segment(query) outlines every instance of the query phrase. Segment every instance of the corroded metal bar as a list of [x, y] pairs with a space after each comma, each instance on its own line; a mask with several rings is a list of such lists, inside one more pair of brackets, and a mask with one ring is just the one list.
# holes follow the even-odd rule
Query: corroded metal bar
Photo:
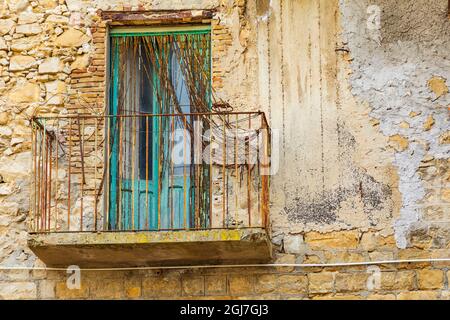
[[48, 188], [48, 224], [47, 229], [50, 230], [51, 218], [51, 212], [52, 192], [52, 187], [51, 189], [52, 183], [52, 141], [53, 141], [49, 136], [48, 140], [51, 140], [47, 143], [49, 143], [49, 152], [48, 150], [49, 156], [49, 169]]
[[42, 152], [39, 141], [40, 137], [40, 133], [38, 130], [36, 133], [36, 147], [37, 153], [36, 160], [35, 158], [37, 168], [36, 179], [36, 187], [35, 185], [36, 193], [36, 208], [35, 217], [36, 221], [35, 223], [37, 232], [40, 228], [39, 224], [40, 220], [41, 200], [41, 158]]
[[267, 121], [264, 116], [264, 121], [263, 130], [264, 134], [263, 143], [263, 152], [264, 161], [263, 165], [265, 166], [265, 174], [261, 175], [262, 183], [262, 207], [264, 218], [264, 228], [268, 227], [269, 202], [269, 183], [270, 161], [269, 157], [270, 139], [270, 134], [268, 125]]
[[174, 227], [174, 221], [175, 217], [174, 212], [174, 193], [173, 195], [174, 189], [174, 161], [173, 157], [174, 139], [175, 124], [176, 118], [174, 117], [170, 117], [171, 132], [170, 143], [170, 147], [167, 155], [169, 159], [170, 163], [170, 186], [169, 188], [170, 192], [169, 197], [169, 204], [171, 221], [170, 223], [172, 230]]
[[118, 167], [117, 183], [118, 189], [117, 204], [116, 208], [117, 208], [115, 223], [117, 225], [112, 228], [116, 228], [120, 229], [122, 221], [122, 211], [123, 213], [122, 204], [122, 187], [121, 189], [122, 181], [122, 155], [123, 150], [122, 133], [123, 124], [122, 122], [124, 118], [119, 118], [117, 122], [119, 126], [119, 134], [117, 138], [118, 140], [119, 151], [118, 158], [118, 162], [117, 169]]
[[39, 196], [38, 201], [38, 210], [37, 223], [39, 230], [42, 230], [41, 222], [42, 218], [42, 209], [43, 211], [42, 201], [43, 183], [42, 185], [43, 175], [43, 135], [41, 132], [39, 135], [39, 139], [38, 143], [39, 147], [38, 168], [39, 168], [38, 177], [38, 192]]
[[239, 179], [238, 172], [238, 121], [238, 116], [236, 113], [235, 118], [236, 125], [235, 123], [234, 151], [235, 155], [234, 154], [235, 162], [235, 169], [234, 167], [235, 173], [235, 185], [234, 189], [235, 197], [235, 219], [236, 225], [238, 222], [238, 194], [237, 190], [239, 183], [238, 184]]
[[[212, 223], [213, 215], [212, 216], [213, 210], [213, 205], [212, 207], [213, 199], [213, 184], [212, 180], [213, 170], [213, 165], [212, 144], [212, 136], [213, 138], [211, 127], [209, 127], [209, 136], [210, 134], [209, 141], [209, 226], [212, 227]], [[209, 116], [209, 122], [211, 122], [211, 116]]]
[[195, 141], [199, 138], [201, 139], [201, 129], [200, 125], [199, 116], [195, 117], [194, 115], [194, 123], [197, 123], [194, 126], [194, 151], [193, 149], [194, 155], [194, 165], [195, 187], [194, 199], [195, 207], [194, 211], [195, 215], [195, 228], [198, 229], [200, 225], [201, 198], [200, 185], [201, 164], [197, 163], [200, 161], [198, 152], [200, 151], [198, 149], [201, 145], [201, 141]]
[[249, 116], [248, 119], [248, 130], [247, 137], [248, 135], [247, 143], [247, 147], [248, 147], [247, 151], [248, 153], [246, 158], [247, 166], [247, 199], [248, 219], [248, 226], [250, 227], [252, 226], [251, 215], [251, 163], [250, 165], [251, 158], [250, 160], [251, 154], [250, 150], [251, 146], [250, 142], [251, 126], [251, 116]]
[[[138, 112], [140, 113], [127, 114], [109, 115], [79, 115], [57, 116], [47, 117], [45, 116], [33, 118], [36, 124], [41, 125], [38, 120], [53, 119], [66, 119], [64, 120], [72, 119], [76, 119], [83, 118], [87, 119], [100, 118], [125, 118], [144, 117], [148, 116], [157, 117], [169, 117], [180, 116], [180, 113], [159, 113], [155, 114]], [[215, 116], [227, 116], [236, 114], [241, 115], [260, 115], [264, 113], [260, 111], [256, 112], [252, 111], [245, 112], [247, 111], [235, 112], [237, 111], [230, 112], [199, 112], [183, 113], [182, 116], [202, 116], [206, 115]]]
[[261, 179], [260, 172], [261, 174], [260, 161], [260, 146], [259, 139], [260, 131], [262, 131], [258, 129], [257, 131], [256, 129], [257, 139], [256, 144], [257, 148], [256, 152], [257, 158], [257, 197], [258, 211], [262, 218], [261, 202], [260, 183]]
[[98, 146], [98, 120], [96, 117], [95, 122], [95, 129], [94, 154], [94, 196], [95, 194], [94, 203], [94, 230], [97, 231], [98, 211], [97, 190], [97, 166]]
[[187, 211], [186, 202], [187, 175], [186, 169], [187, 167], [187, 148], [186, 127], [186, 116], [183, 116], [183, 156], [184, 160], [183, 167], [183, 210], [184, 228], [188, 230], [187, 221]]
[[44, 170], [43, 183], [44, 188], [43, 201], [43, 209], [42, 226], [45, 231], [47, 229], [48, 209], [48, 177], [49, 161], [48, 140], [48, 136], [46, 135], [46, 131], [44, 131], [44, 137], [43, 141], [44, 147], [45, 153], [44, 151], [45, 158], [43, 161], [43, 165], [45, 166]]
[[149, 116], [145, 117], [145, 124], [146, 122], [145, 129], [145, 146], [146, 144], [145, 153], [145, 157], [146, 161], [145, 166], [145, 170], [146, 190], [146, 194], [145, 192], [146, 198], [146, 205], [145, 218], [146, 216], [145, 227], [147, 229], [149, 229], [149, 214], [150, 216], [149, 209], [148, 195], [149, 189], [149, 156], [148, 158], [149, 152]]
[[227, 146], [226, 127], [226, 123], [223, 119], [223, 133], [222, 131], [223, 139], [223, 147], [222, 154], [223, 152], [222, 158], [223, 156], [222, 171], [222, 180], [223, 186], [222, 192], [223, 196], [222, 203], [222, 219], [223, 227], [226, 227], [226, 220], [225, 216], [226, 210], [226, 185], [225, 187], [226, 180], [225, 176], [226, 172], [227, 150]]
[[158, 187], [157, 204], [158, 208], [157, 209], [157, 216], [158, 230], [162, 229], [161, 228], [161, 193], [162, 177], [161, 173], [162, 167], [161, 169], [162, 154], [164, 151], [161, 146], [162, 144], [162, 125], [162, 117], [159, 117], [158, 122], [158, 153], [157, 166], [158, 171], [157, 176], [158, 182], [157, 189]]
[[131, 119], [132, 121], [132, 129], [130, 133], [131, 137], [131, 193], [131, 229], [135, 229], [135, 213], [137, 209], [138, 208], [135, 208], [136, 191], [135, 184], [136, 176], [136, 163], [136, 135], [138, 134], [136, 123], [137, 118], [136, 117]]
[[59, 163], [59, 143], [58, 139], [59, 129], [59, 121], [56, 121], [56, 137], [55, 141], [56, 149], [55, 154], [56, 152], [55, 165], [55, 232], [58, 228], [58, 191]]
[[[268, 227], [267, 226], [268, 206], [268, 176], [266, 171], [264, 174], [260, 175], [261, 179], [261, 205], [262, 223], [264, 228]], [[267, 163], [267, 133], [266, 124], [263, 117], [261, 122], [262, 133], [263, 137], [262, 138], [263, 160], [265, 166]], [[260, 165], [261, 167], [261, 162]]]
[[30, 188], [30, 190], [34, 190], [30, 193], [30, 214], [31, 220], [29, 224], [28, 224], [30, 229], [34, 231], [36, 231], [36, 230], [33, 225], [35, 224], [35, 217], [36, 211], [35, 198], [36, 194], [35, 192], [36, 182], [35, 155], [36, 157], [35, 142], [35, 127], [33, 123], [31, 123], [32, 128], [31, 135], [31, 152], [32, 156], [31, 167], [33, 177], [32, 180], [32, 184]]
[[78, 124], [78, 128], [79, 136], [78, 136], [80, 148], [80, 155], [82, 174], [81, 189], [80, 210], [80, 231], [83, 231], [83, 222], [84, 200], [84, 193], [85, 177], [84, 156], [84, 123], [85, 119], [83, 119], [83, 125], [81, 130], [81, 124], [79, 119]]
[[[105, 165], [106, 171], [104, 171], [104, 176], [106, 175], [105, 183], [105, 187], [103, 187], [105, 191], [106, 196], [105, 203], [106, 210], [104, 215], [105, 217], [104, 229], [107, 230], [110, 228], [109, 224], [110, 214], [109, 210], [110, 206], [110, 198], [109, 200], [110, 192], [110, 175], [109, 173], [110, 169], [111, 153], [111, 149], [112, 145], [110, 139], [110, 134], [111, 128], [110, 126], [111, 118], [107, 118], [106, 135], [106, 142], [105, 146], [107, 149], [105, 155], [106, 153], [106, 167]], [[98, 192], [97, 194], [97, 200], [98, 198]]]
[[69, 145], [68, 160], [68, 198], [67, 223], [67, 227], [70, 232], [70, 213], [71, 205], [70, 201], [71, 191], [71, 167], [72, 147], [72, 119], [69, 119], [69, 136], [68, 140]]
[[46, 160], [45, 156], [46, 154], [45, 135], [46, 131], [44, 129], [41, 142], [42, 148], [41, 153], [42, 151], [41, 172], [41, 182], [42, 188], [40, 198], [41, 196], [41, 205], [40, 224], [40, 228], [45, 231], [45, 212], [46, 208], [45, 203], [46, 188], [45, 187], [46, 165]]

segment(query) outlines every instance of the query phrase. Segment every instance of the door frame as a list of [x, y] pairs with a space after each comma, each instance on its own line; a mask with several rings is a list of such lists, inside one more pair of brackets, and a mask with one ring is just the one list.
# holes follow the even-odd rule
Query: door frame
[[[157, 36], [176, 34], [186, 34], [190, 35], [201, 34], [211, 34], [211, 24], [195, 25], [186, 25], [170, 26], [125, 26], [111, 27], [108, 34], [109, 50], [109, 76], [110, 82], [109, 91], [108, 114], [113, 116], [118, 114], [118, 101], [119, 67], [118, 63], [119, 51], [118, 44], [113, 48], [112, 39], [116, 37]], [[117, 162], [118, 148], [118, 143], [111, 131], [104, 136], [111, 134], [111, 138], [108, 142], [108, 150], [111, 149], [111, 160], [107, 159], [108, 173], [107, 171], [109, 185], [104, 188], [108, 190], [104, 208], [108, 208], [108, 212], [105, 212], [105, 230], [123, 230], [123, 220], [120, 226], [116, 218], [119, 216], [119, 208], [116, 202], [122, 203], [123, 199], [119, 199], [117, 181], [110, 178], [119, 176]], [[156, 167], [158, 169], [160, 152], [158, 138], [152, 139], [153, 154], [152, 165], [154, 169], [152, 170], [153, 174], [152, 181], [153, 188], [152, 192], [156, 195], [157, 199], [163, 198], [166, 192], [161, 187]], [[158, 200], [149, 210], [154, 212], [147, 212], [149, 224], [149, 230], [155, 230], [155, 226], [151, 226], [152, 216], [156, 216], [156, 231], [160, 228], [162, 211], [161, 205]], [[159, 132], [160, 117], [152, 117], [152, 127], [153, 132]], [[211, 40], [209, 57], [210, 69], [210, 88], [212, 88], [212, 42]], [[110, 128], [117, 128], [117, 118], [112, 117], [110, 120]], [[211, 90], [207, 99], [211, 109], [212, 103]], [[141, 186], [142, 182], [141, 179], [135, 179], [135, 185]], [[190, 197], [191, 187], [184, 191]], [[131, 199], [136, 204], [139, 200], [139, 190], [137, 199]], [[156, 74], [153, 75], [153, 83], [158, 80]], [[153, 102], [152, 108], [152, 112], [155, 113], [155, 102]], [[139, 214], [139, 210], [135, 210], [135, 215]], [[150, 180], [143, 181], [148, 185]], [[110, 143], [111, 139], [114, 139], [114, 143]], [[113, 198], [118, 200], [111, 201]], [[189, 212], [189, 204], [187, 204]], [[146, 230], [141, 228], [138, 230]]]

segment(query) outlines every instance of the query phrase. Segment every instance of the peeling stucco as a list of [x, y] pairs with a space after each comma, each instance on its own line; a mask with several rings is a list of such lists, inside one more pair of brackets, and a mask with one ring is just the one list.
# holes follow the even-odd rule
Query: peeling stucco
[[[295, 198], [290, 206], [283, 208], [290, 221], [306, 223], [327, 224], [338, 222], [338, 214], [344, 202], [355, 197], [359, 198], [362, 203], [362, 211], [367, 215], [366, 218], [371, 225], [376, 225], [377, 221], [373, 218], [380, 210], [390, 206], [390, 199], [392, 192], [388, 184], [377, 181], [364, 170], [350, 161], [347, 162], [348, 176], [350, 183], [341, 185], [335, 189], [319, 195], [310, 202], [306, 202], [300, 197]], [[351, 152], [354, 152], [356, 142], [354, 137], [348, 132], [341, 129], [341, 133], [340, 138], [342, 145], [346, 145], [343, 149], [343, 159], [351, 159]]]
[[[439, 136], [449, 128], [448, 108], [450, 97], [445, 91], [445, 82], [441, 80], [450, 78], [450, 61], [447, 54], [450, 50], [450, 20], [446, 19], [449, 1], [443, 0], [433, 1], [433, 6], [426, 0], [415, 1], [411, 0], [398, 2], [388, 1], [353, 1], [343, 0], [339, 3], [342, 10], [342, 20], [343, 37], [352, 57], [351, 67], [352, 71], [351, 79], [352, 93], [360, 102], [367, 102], [371, 109], [370, 116], [380, 121], [380, 132], [386, 136], [403, 135], [410, 143], [404, 151], [396, 151], [394, 163], [399, 177], [399, 187], [402, 197], [402, 205], [399, 218], [395, 222], [395, 233], [398, 247], [404, 248], [408, 245], [406, 236], [409, 230], [420, 221], [422, 212], [417, 202], [425, 196], [424, 184], [417, 172], [420, 164], [425, 156], [431, 156], [437, 159], [447, 159], [450, 151], [449, 145], [439, 144]], [[366, 29], [366, 22], [369, 16], [366, 10], [369, 5], [377, 5], [381, 10], [381, 24], [379, 29], [372, 30]], [[431, 115], [435, 122], [430, 129], [423, 126]], [[408, 127], [399, 125], [408, 122]], [[376, 36], [380, 41], [373, 41]], [[411, 113], [418, 114], [411, 118]]]

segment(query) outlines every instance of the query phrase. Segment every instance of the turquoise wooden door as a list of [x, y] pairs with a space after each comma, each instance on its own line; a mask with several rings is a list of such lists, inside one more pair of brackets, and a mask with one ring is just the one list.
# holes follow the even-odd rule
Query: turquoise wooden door
[[113, 117], [109, 118], [109, 145], [111, 151], [109, 165], [109, 189], [107, 230], [154, 230], [158, 228], [157, 202], [159, 177], [155, 170], [157, 161], [159, 144], [158, 139], [159, 122], [157, 118], [150, 115], [158, 113], [154, 97], [158, 84], [152, 71], [156, 66], [151, 63], [140, 53], [136, 54], [128, 42], [124, 45], [118, 39], [114, 38], [111, 42], [111, 76], [112, 74], [110, 113]]
[[[192, 35], [206, 35], [209, 43], [209, 29], [198, 29], [194, 31], [170, 31], [124, 32], [112, 33], [111, 42], [111, 93], [110, 114], [117, 117], [111, 117], [109, 121], [109, 146], [111, 154], [109, 164], [109, 192], [107, 226], [108, 230], [151, 230], [182, 229], [194, 227], [194, 187], [191, 175], [192, 168], [189, 163], [178, 163], [172, 160], [172, 150], [176, 144], [182, 144], [182, 158], [191, 160], [192, 136], [184, 132], [185, 126], [192, 126], [193, 117], [181, 115], [193, 112], [192, 103], [192, 87], [187, 84], [188, 77], [183, 69], [186, 63], [176, 43], [167, 45], [167, 35], [176, 34], [185, 35], [187, 40]], [[209, 53], [205, 69], [209, 72]], [[206, 99], [209, 99], [209, 89]]]
[[[180, 117], [175, 116], [171, 117], [163, 117], [161, 128], [163, 132], [163, 136], [167, 137], [170, 142], [164, 145], [162, 149], [166, 158], [171, 158], [171, 162], [167, 169], [163, 173], [161, 179], [162, 186], [161, 191], [162, 203], [169, 205], [160, 207], [161, 217], [161, 229], [181, 229], [193, 227], [191, 216], [195, 208], [193, 208], [194, 200], [192, 192], [193, 186], [191, 177], [189, 164], [184, 163], [185, 160], [189, 161], [191, 158], [191, 149], [192, 139], [190, 135], [184, 132], [185, 126], [193, 126], [193, 118], [189, 116]], [[181, 67], [181, 63], [173, 49], [168, 54], [169, 61], [168, 66], [168, 73], [172, 83], [179, 109], [184, 114], [192, 113], [189, 92]], [[182, 161], [177, 161], [170, 154], [177, 143], [181, 144], [183, 150], [181, 154], [178, 154]], [[174, 110], [176, 106], [170, 105], [168, 110]]]

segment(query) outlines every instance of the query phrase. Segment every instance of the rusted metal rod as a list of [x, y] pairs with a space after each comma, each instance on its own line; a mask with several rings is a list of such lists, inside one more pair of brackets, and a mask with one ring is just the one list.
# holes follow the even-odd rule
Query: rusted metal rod
[[261, 115], [265, 114], [261, 111], [243, 111], [239, 112], [234, 111], [230, 112], [190, 112], [181, 114], [177, 113], [158, 113], [156, 114], [139, 112], [141, 113], [120, 114], [116, 115], [86, 115], [82, 114], [78, 115], [56, 116], [48, 116], [36, 117], [32, 119], [39, 125], [39, 120], [47, 119], [51, 120], [60, 119], [66, 120], [71, 119], [83, 119], [106, 118], [125, 118], [144, 117], [148, 116], [153, 117], [169, 117], [192, 116], [205, 116], [203, 115], [213, 116], [236, 115], [234, 114], [243, 115]]

